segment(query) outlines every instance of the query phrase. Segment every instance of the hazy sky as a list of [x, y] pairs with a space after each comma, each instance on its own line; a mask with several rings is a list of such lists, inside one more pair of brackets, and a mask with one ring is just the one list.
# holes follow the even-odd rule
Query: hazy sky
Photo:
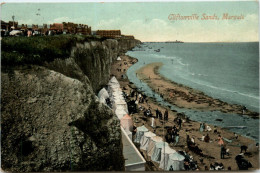
[[[15, 14], [15, 21], [26, 24], [34, 24], [53, 23], [70, 22], [87, 24], [92, 27], [92, 30], [103, 29], [120, 29], [123, 35], [133, 35], [142, 41], [158, 41], [181, 40], [187, 42], [225, 42], [230, 41], [235, 42], [254, 41], [258, 41], [258, 2], [252, 1], [250, 2], [159, 2], [136, 2], [130, 3], [126, 2], [108, 3], [47, 3], [7, 3], [1, 6], [1, 16], [2, 20], [7, 21], [12, 20], [12, 15]], [[189, 16], [193, 14], [197, 14], [200, 20], [184, 20], [171, 21], [168, 18], [170, 14], [179, 14], [183, 16]], [[223, 13], [227, 13], [230, 15], [244, 16], [244, 20], [222, 20]], [[201, 18], [204, 13], [207, 15], [214, 15], [218, 16], [220, 20], [201, 20]], [[38, 13], [41, 15], [36, 15]]]

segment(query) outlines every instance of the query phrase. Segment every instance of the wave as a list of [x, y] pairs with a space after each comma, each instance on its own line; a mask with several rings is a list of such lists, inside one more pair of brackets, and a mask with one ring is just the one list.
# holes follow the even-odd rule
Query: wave
[[153, 54], [154, 57], [156, 58], [163, 59], [167, 59], [175, 61], [181, 65], [184, 66], [189, 66], [189, 64], [184, 64], [181, 60], [181, 58], [172, 56], [169, 56], [157, 54]]
[[[254, 98], [252, 99], [259, 100], [259, 97], [257, 96], [252, 95], [244, 93], [242, 93], [238, 91], [228, 89], [224, 88], [217, 87], [212, 85], [207, 84], [203, 82], [200, 82], [184, 78], [186, 80], [188, 80], [199, 85], [201, 85], [211, 88], [219, 90], [233, 93], [247, 97]], [[196, 73], [192, 73], [190, 74], [194, 76], [195, 74]]]

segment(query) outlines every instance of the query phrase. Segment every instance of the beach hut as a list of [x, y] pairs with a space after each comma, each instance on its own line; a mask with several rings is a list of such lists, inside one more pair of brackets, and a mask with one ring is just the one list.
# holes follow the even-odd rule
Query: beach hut
[[145, 132], [140, 141], [140, 149], [145, 150], [147, 150], [149, 142], [150, 142], [150, 138], [156, 136], [155, 134], [149, 131], [150, 132]]
[[106, 98], [102, 97], [100, 99], [99, 97], [99, 102], [105, 104], [107, 104], [105, 99]]
[[117, 59], [118, 61], [122, 60], [119, 56]]
[[167, 142], [159, 142], [155, 144], [154, 152], [153, 153], [151, 157], [151, 160], [156, 162], [159, 163], [161, 159], [161, 152], [162, 148], [164, 148], [169, 145], [168, 144]]
[[184, 156], [183, 156], [177, 152], [174, 153], [169, 155], [168, 163], [167, 166], [167, 170], [169, 170], [172, 165], [173, 170], [175, 171], [179, 171], [184, 170], [184, 158], [185, 160]]
[[98, 95], [98, 99], [99, 98], [103, 97], [105, 99], [109, 98], [109, 95], [106, 89], [104, 88], [103, 88], [99, 91]]
[[175, 153], [176, 151], [168, 146], [167, 146], [163, 148], [162, 147], [161, 154], [161, 159], [160, 163], [159, 168], [166, 170], [167, 168], [168, 161], [169, 159], [169, 155]]
[[152, 136], [148, 145], [147, 152], [148, 156], [152, 156], [153, 152], [154, 152], [155, 144], [159, 142], [162, 142], [164, 140], [162, 138], [158, 136], [154, 136], [153, 138]]
[[123, 109], [117, 109], [116, 108], [115, 113], [119, 119], [123, 118], [123, 116], [124, 116], [128, 113]]
[[115, 76], [113, 76], [110, 80], [108, 84], [108, 85], [112, 85], [119, 84], [119, 83]]
[[144, 126], [137, 127], [136, 137], [135, 138], [134, 142], [139, 143], [140, 143], [140, 141], [145, 132], [148, 132], [148, 129], [143, 125]]
[[124, 101], [115, 101], [117, 102], [113, 103], [113, 108], [115, 108], [115, 109], [120, 107], [120, 108], [124, 109], [128, 114], [128, 110], [127, 103]]
[[120, 122], [122, 127], [127, 131], [128, 131], [132, 132], [133, 130], [133, 122], [131, 117], [127, 114], [122, 118], [121, 118]]

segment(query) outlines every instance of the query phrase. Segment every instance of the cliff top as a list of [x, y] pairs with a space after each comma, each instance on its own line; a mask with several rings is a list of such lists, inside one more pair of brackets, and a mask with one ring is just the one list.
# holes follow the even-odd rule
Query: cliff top
[[1, 56], [2, 66], [12, 66], [28, 64], [34, 64], [41, 65], [45, 61], [49, 62], [54, 60], [55, 58], [59, 58], [64, 59], [69, 57], [71, 52], [71, 48], [77, 44], [75, 43], [82, 43], [88, 41], [102, 41], [107, 39], [105, 38], [99, 38], [94, 36], [74, 35], [57, 35], [53, 36], [47, 36], [25, 37], [2, 37], [2, 51]]

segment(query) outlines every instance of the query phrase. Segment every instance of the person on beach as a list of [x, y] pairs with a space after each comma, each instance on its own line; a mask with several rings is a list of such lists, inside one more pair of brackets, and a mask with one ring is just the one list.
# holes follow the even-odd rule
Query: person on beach
[[186, 143], [189, 148], [190, 142], [191, 144], [191, 140], [188, 134], [186, 138]]
[[162, 120], [162, 114], [160, 110], [159, 111], [159, 119]]
[[224, 142], [221, 136], [222, 135], [218, 135], [218, 145], [221, 145], [219, 146], [224, 145]]
[[204, 141], [205, 139], [205, 135], [203, 134], [201, 138], [201, 141]]
[[175, 137], [175, 142], [174, 146], [176, 146], [178, 144], [179, 140], [179, 135], [178, 133]]
[[136, 124], [134, 122], [132, 135], [134, 136], [136, 134], [137, 128]]
[[171, 165], [169, 169], [169, 171], [174, 171], [172, 165]]
[[209, 132], [212, 130], [208, 124], [206, 127], [206, 131]]
[[226, 152], [226, 150], [224, 146], [225, 145], [221, 145], [221, 159], [224, 159], [224, 156]]
[[215, 125], [214, 128], [213, 133], [217, 133], [217, 130]]
[[199, 128], [200, 132], [203, 132], [205, 128], [205, 127], [204, 123], [201, 123], [200, 126], [200, 130]]
[[177, 127], [174, 125], [172, 129], [173, 129], [174, 132], [177, 132]]
[[195, 140], [193, 136], [191, 139], [191, 141], [194, 145], [195, 144]]
[[168, 121], [168, 110], [166, 108], [164, 115], [164, 120], [167, 121]]
[[204, 139], [205, 140], [203, 141], [208, 143], [210, 140], [209, 134], [207, 134]]
[[180, 117], [178, 120], [179, 129], [181, 129], [182, 123], [182, 119]]
[[234, 139], [238, 139], [238, 135], [234, 132]]
[[159, 116], [159, 111], [157, 107], [156, 112], [156, 118], [160, 117]]
[[151, 127], [154, 129], [156, 127], [155, 122], [155, 120], [152, 116], [151, 123]]

